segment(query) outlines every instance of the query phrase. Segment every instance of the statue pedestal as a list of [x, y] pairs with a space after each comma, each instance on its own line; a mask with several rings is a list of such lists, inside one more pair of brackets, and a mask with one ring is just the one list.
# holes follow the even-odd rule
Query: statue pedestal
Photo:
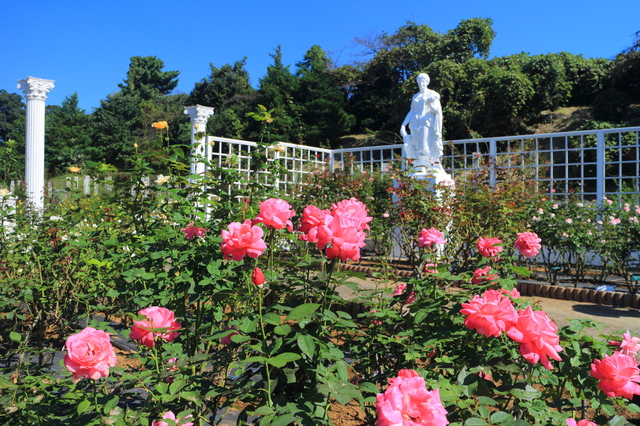
[[456, 185], [450, 174], [446, 173], [440, 166], [439, 168], [433, 167], [428, 168], [423, 166], [417, 171], [411, 174], [417, 179], [425, 179], [429, 181], [432, 185], [443, 185], [453, 187]]

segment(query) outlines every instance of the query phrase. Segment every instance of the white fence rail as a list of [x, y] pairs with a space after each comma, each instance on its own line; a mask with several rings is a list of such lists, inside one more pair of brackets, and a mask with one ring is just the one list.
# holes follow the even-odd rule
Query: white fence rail
[[443, 165], [455, 180], [477, 179], [492, 186], [499, 182], [522, 179], [536, 181], [540, 190], [560, 199], [576, 193], [586, 200], [600, 200], [605, 196], [621, 204], [624, 200], [638, 205], [640, 192], [640, 127], [625, 128], [545, 134], [451, 141], [444, 146]]

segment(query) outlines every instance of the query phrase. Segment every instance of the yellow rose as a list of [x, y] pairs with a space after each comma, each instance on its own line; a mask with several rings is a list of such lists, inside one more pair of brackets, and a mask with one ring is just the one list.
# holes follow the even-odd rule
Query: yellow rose
[[8, 189], [4, 188], [0, 189], [0, 197], [5, 197], [11, 195], [11, 193]]
[[72, 173], [79, 173], [81, 169], [78, 167], [72, 166], [67, 169]]
[[165, 129], [168, 125], [166, 121], [161, 121], [159, 122], [153, 122], [151, 126], [157, 129]]

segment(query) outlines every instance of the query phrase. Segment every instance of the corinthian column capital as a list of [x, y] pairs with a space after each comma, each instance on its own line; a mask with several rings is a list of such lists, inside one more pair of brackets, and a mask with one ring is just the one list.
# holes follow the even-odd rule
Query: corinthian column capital
[[[189, 116], [192, 125], [206, 125], [208, 119], [214, 112], [214, 107], [207, 107], [199, 105], [194, 106], [186, 107], [185, 106], [184, 113]], [[203, 127], [199, 130], [203, 131], [206, 129]]]
[[46, 100], [48, 94], [50, 90], [54, 88], [54, 80], [35, 78], [30, 76], [23, 80], [18, 80], [17, 88], [23, 91], [27, 100]]

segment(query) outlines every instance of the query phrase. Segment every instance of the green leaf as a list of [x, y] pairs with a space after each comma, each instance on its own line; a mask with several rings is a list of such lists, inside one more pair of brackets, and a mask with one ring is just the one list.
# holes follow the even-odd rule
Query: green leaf
[[380, 393], [380, 389], [374, 384], [370, 382], [361, 382], [363, 383], [359, 383], [360, 390], [366, 392], [376, 394]]
[[480, 418], [474, 417], [467, 419], [464, 424], [466, 426], [486, 426], [487, 424], [488, 423], [484, 420]]
[[307, 304], [300, 305], [291, 310], [291, 311], [287, 317], [286, 320], [298, 321], [307, 317], [314, 313], [320, 306], [320, 304], [312, 303], [305, 303]]
[[275, 413], [274, 412], [274, 411], [271, 407], [264, 405], [266, 406], [261, 406], [256, 409], [255, 412], [257, 415], [264, 416]]
[[308, 335], [304, 334], [299, 334], [297, 340], [297, 344], [300, 349], [308, 358], [313, 359], [315, 351], [315, 344], [312, 337]]
[[602, 404], [601, 408], [604, 412], [605, 414], [609, 416], [613, 416], [616, 414], [616, 410], [613, 404], [609, 401], [604, 401]]
[[249, 338], [251, 337], [239, 334], [235, 334], [235, 335], [230, 336], [231, 341], [235, 343], [242, 343], [247, 341], [251, 339]]
[[477, 399], [478, 403], [484, 405], [497, 405], [498, 403], [497, 401], [492, 398], [484, 396], [478, 396]]
[[105, 415], [109, 415], [110, 411], [119, 403], [119, 396], [115, 396], [107, 402], [104, 406], [103, 408], [103, 412]]
[[291, 414], [285, 414], [275, 418], [271, 424], [271, 426], [286, 426], [291, 424], [298, 419], [295, 415]]
[[640, 406], [634, 403], [629, 403], [626, 408], [630, 411], [634, 413], [640, 413]]
[[284, 352], [273, 358], [270, 358], [266, 360], [267, 363], [274, 366], [274, 367], [281, 368], [289, 362], [295, 361], [301, 358], [301, 357], [298, 353]]
[[537, 398], [540, 394], [540, 392], [536, 390], [531, 386], [527, 385], [526, 389], [513, 388], [509, 390], [509, 393], [514, 396], [521, 399], [530, 400]]
[[628, 423], [626, 419], [622, 416], [614, 416], [614, 417], [610, 419], [607, 423], [608, 426], [623, 426], [627, 424]]
[[490, 421], [492, 424], [498, 424], [506, 422], [511, 421], [513, 420], [513, 416], [508, 413], [502, 411], [498, 411], [491, 414]]
[[77, 407], [77, 414], [79, 414], [79, 415], [83, 413], [88, 409], [91, 404], [92, 403], [88, 400], [83, 400]]
[[171, 395], [176, 395], [186, 384], [185, 380], [183, 379], [179, 379], [170, 384], [169, 391]]
[[266, 314], [263, 317], [263, 321], [266, 323], [278, 326], [279, 324], [280, 326], [280, 316], [275, 313], [271, 312]]
[[22, 337], [21, 336], [19, 333], [15, 332], [11, 331], [13, 332], [10, 332], [10, 338], [11, 340], [16, 342], [20, 342]]
[[274, 333], [278, 334], [279, 335], [287, 335], [291, 330], [291, 326], [287, 324], [283, 324], [274, 328]]

